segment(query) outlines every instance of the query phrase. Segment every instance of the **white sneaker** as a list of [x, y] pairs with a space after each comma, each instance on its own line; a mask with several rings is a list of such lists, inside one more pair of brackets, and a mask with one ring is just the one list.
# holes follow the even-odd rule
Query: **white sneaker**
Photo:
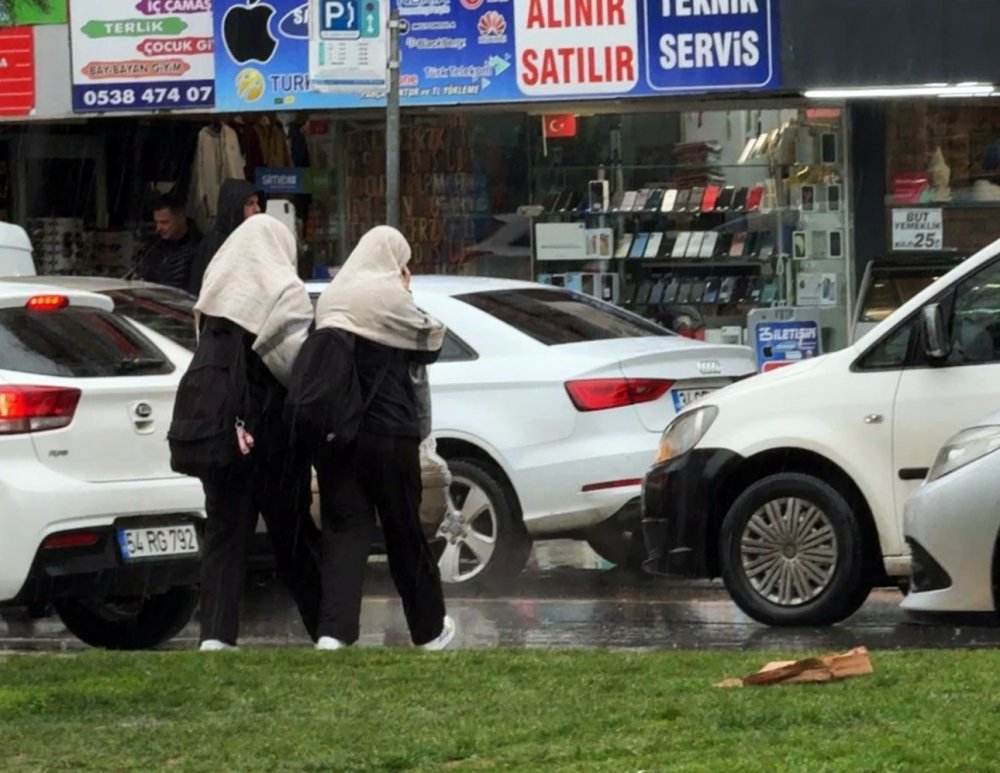
[[322, 636], [317, 640], [315, 647], [318, 650], [337, 650], [349, 646], [334, 637]]
[[208, 639], [201, 642], [199, 649], [202, 651], [219, 651], [236, 650], [239, 648], [235, 645], [229, 644], [220, 640], [214, 639]]
[[456, 625], [453, 619], [449, 616], [445, 616], [443, 622], [443, 628], [441, 633], [438, 637], [431, 641], [421, 645], [422, 649], [430, 651], [438, 651], [443, 650], [451, 643], [455, 636], [456, 632]]

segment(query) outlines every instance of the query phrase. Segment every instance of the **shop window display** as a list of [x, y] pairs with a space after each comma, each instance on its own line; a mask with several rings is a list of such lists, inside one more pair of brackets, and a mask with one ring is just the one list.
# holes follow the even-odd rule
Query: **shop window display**
[[821, 317], [825, 349], [847, 345], [850, 243], [841, 111], [806, 112], [785, 110], [599, 116], [578, 120], [579, 135], [570, 141], [550, 140], [533, 171], [534, 194], [542, 209], [535, 226], [535, 274], [539, 280], [598, 295], [694, 338], [728, 343], [746, 343], [748, 314], [756, 308], [815, 307]]

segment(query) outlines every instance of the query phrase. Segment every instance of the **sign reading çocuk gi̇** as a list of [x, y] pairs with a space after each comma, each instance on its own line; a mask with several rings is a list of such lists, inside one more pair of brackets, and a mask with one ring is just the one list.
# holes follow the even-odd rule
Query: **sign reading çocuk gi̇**
[[211, 0], [71, 0], [69, 7], [73, 66], [73, 108], [75, 112], [127, 111], [209, 107], [214, 105], [214, 69]]
[[[717, 90], [773, 89], [778, 87], [776, 0], [394, 0], [401, 16], [401, 98], [404, 105], [463, 104], [656, 95]], [[216, 55], [217, 102], [220, 109], [230, 111], [376, 106], [384, 103], [378, 88], [362, 95], [318, 93], [310, 85], [309, 3], [302, 0], [213, 0], [218, 45]], [[338, 0], [364, 21], [376, 0]], [[383, 24], [386, 12], [373, 7], [371, 13]], [[331, 25], [329, 32], [358, 33]], [[346, 11], [336, 19], [347, 22]]]

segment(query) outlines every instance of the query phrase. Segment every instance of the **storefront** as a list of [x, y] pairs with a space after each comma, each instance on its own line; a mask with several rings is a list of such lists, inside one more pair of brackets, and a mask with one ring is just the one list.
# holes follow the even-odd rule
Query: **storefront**
[[893, 2], [889, 0], [844, 0], [836, 4], [813, 0], [781, 4], [781, 30], [784, 41], [783, 70], [785, 87], [804, 95], [813, 104], [825, 104], [830, 95], [841, 103], [847, 100], [853, 210], [854, 274], [858, 283], [854, 335], [865, 332], [953, 265], [1000, 237], [993, 210], [998, 180], [996, 155], [1000, 133], [994, 31], [1000, 23], [1000, 5], [969, 0]]
[[[851, 340], [857, 288], [872, 266], [911, 256], [893, 233], [941, 239], [941, 259], [955, 259], [990, 238], [990, 206], [965, 194], [987, 197], [990, 169], [972, 169], [990, 150], [985, 103], [925, 99], [915, 105], [852, 96], [831, 100], [809, 96], [818, 87], [868, 88], [888, 83], [994, 81], [983, 31], [997, 11], [970, 26], [968, 0], [948, 4], [850, 1], [833, 8], [819, 0], [584, 4], [589, 14], [530, 0], [414, 0], [399, 4], [403, 17], [402, 227], [412, 241], [418, 270], [532, 278], [573, 286], [709, 340], [746, 341], [752, 311], [798, 308], [821, 324], [824, 351]], [[135, 256], [152, 192], [172, 188], [186, 197], [204, 228], [212, 220], [192, 171], [202, 139], [240, 146], [242, 174], [268, 193], [301, 234], [303, 273], [310, 276], [342, 261], [361, 232], [385, 218], [384, 103], [370, 96], [311, 92], [303, 0], [274, 0], [253, 10], [241, 0], [183, 4], [182, 32], [100, 27], [110, 9], [72, 0], [71, 53], [48, 42], [35, 65], [60, 67], [65, 88], [54, 100], [51, 73], [38, 79], [34, 125], [0, 128], [0, 208], [51, 237], [40, 250], [44, 270], [117, 272]], [[947, 166], [952, 199], [936, 202], [930, 164]], [[895, 190], [899, 181], [917, 182], [927, 174], [926, 199], [914, 201]], [[60, 244], [100, 243], [102, 259], [79, 259]], [[206, 61], [214, 62], [212, 107], [202, 103]], [[53, 184], [41, 184], [22, 171], [41, 160]], [[179, 79], [157, 88], [147, 76], [162, 72]], [[74, 218], [69, 237], [56, 219]], [[153, 5], [143, 4], [141, 15], [156, 21]]]
[[[782, 92], [777, 2], [588, 4], [586, 13], [542, 3], [473, 0], [401, 3], [403, 101], [401, 226], [413, 244], [417, 270], [526, 278], [558, 283], [631, 308], [690, 335], [716, 341], [747, 342], [748, 315], [755, 309], [804, 306], [823, 328], [824, 349], [846, 345], [852, 285], [849, 144], [842, 110], [809, 111], [800, 97]], [[385, 211], [385, 133], [379, 100], [361, 96], [321, 94], [309, 91], [306, 19], [297, 0], [277, 0], [271, 9], [270, 42], [239, 31], [267, 22], [263, 10], [254, 21], [239, 2], [228, 0], [215, 4], [217, 108], [240, 113], [287, 110], [312, 117], [303, 127], [314, 150], [310, 170], [266, 170], [275, 195], [287, 184], [307, 209], [297, 208], [314, 271], [340, 262], [361, 233], [383, 220]], [[250, 41], [269, 49], [250, 52]]]

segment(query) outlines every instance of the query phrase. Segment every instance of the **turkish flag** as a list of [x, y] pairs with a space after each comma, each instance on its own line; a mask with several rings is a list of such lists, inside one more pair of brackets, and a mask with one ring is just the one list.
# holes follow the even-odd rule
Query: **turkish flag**
[[575, 137], [576, 133], [576, 116], [572, 114], [559, 114], [555, 115], [547, 115], [543, 116], [543, 133], [545, 138], [562, 138]]

